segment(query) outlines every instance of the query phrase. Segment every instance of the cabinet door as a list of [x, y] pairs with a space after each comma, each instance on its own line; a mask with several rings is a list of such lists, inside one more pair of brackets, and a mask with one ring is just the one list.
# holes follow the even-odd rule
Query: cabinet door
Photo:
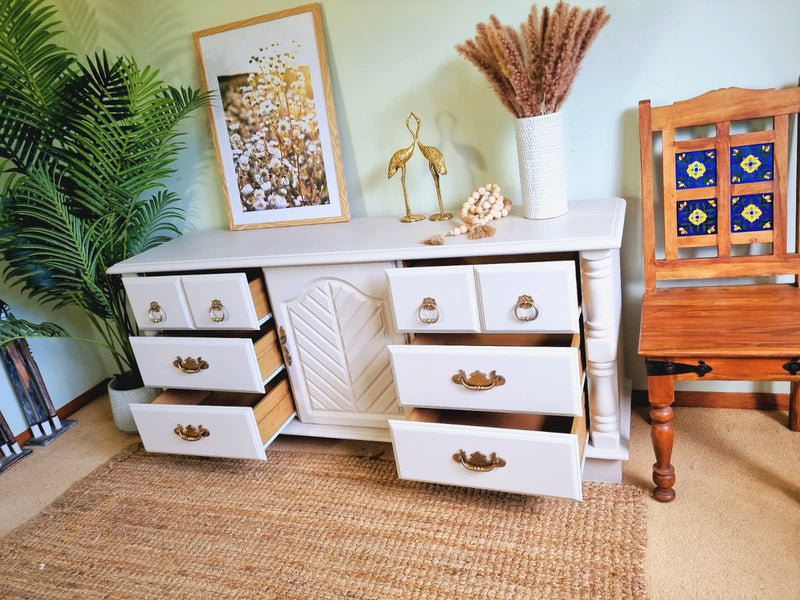
[[404, 336], [394, 331], [390, 322], [387, 290], [384, 272], [392, 263], [368, 263], [349, 265], [265, 268], [264, 273], [278, 331], [283, 343], [285, 364], [288, 370], [299, 419], [305, 423], [375, 427], [387, 427], [387, 420], [400, 414], [388, 353], [388, 345], [405, 343]]

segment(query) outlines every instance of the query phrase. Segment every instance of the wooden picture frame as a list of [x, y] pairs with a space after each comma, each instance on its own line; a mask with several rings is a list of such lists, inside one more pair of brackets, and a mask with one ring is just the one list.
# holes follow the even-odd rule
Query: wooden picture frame
[[310, 4], [195, 32], [193, 36], [204, 89], [218, 92], [209, 107], [209, 118], [227, 205], [230, 230], [342, 221], [350, 219], [319, 3]]

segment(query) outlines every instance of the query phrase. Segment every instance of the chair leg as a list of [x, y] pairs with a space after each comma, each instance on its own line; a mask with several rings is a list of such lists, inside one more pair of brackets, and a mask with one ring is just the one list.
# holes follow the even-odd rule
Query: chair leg
[[657, 487], [653, 491], [655, 499], [661, 502], [671, 502], [675, 497], [673, 486], [675, 482], [674, 468], [670, 462], [672, 453], [674, 433], [672, 404], [674, 400], [674, 377], [661, 375], [648, 377], [648, 396], [650, 404], [651, 430], [651, 436], [656, 461], [653, 467], [653, 480]]
[[788, 426], [790, 430], [796, 432], [800, 431], [800, 382], [794, 380], [791, 384], [789, 399], [789, 411]]

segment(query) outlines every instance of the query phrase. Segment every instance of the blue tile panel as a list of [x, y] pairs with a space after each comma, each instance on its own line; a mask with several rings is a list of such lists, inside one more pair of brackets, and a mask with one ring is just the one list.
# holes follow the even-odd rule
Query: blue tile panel
[[717, 201], [714, 197], [710, 199], [705, 199], [681, 201], [677, 202], [677, 235], [680, 237], [715, 234], [717, 231]]
[[679, 153], [675, 154], [676, 176], [676, 185], [677, 189], [688, 189], [716, 186], [716, 151], [712, 149], [696, 151]]
[[773, 230], [773, 194], [752, 194], [748, 195], [732, 196], [731, 201], [731, 232], [746, 232], [768, 230]]
[[773, 180], [773, 143], [760, 144], [732, 147], [730, 161], [731, 183], [736, 184]]

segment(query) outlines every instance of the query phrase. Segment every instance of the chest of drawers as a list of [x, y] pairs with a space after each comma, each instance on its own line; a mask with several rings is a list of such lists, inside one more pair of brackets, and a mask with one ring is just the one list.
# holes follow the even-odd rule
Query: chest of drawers
[[[342, 223], [259, 230], [194, 232], [112, 267], [109, 272], [122, 273], [139, 325], [160, 334], [133, 339], [140, 367], [153, 378], [147, 382], [167, 388], [169, 393], [136, 411], [143, 440], [151, 430], [169, 439], [150, 443], [149, 450], [175, 452], [204, 448], [209, 455], [246, 455], [250, 450], [229, 450], [249, 438], [253, 457], [263, 458], [263, 447], [279, 430], [286, 434], [393, 441], [400, 476], [444, 483], [578, 498], [581, 479], [619, 481], [628, 452], [629, 394], [621, 367], [619, 251], [624, 217], [624, 200], [610, 198], [572, 203], [566, 216], [544, 221], [529, 221], [514, 213], [498, 224], [496, 236], [482, 240], [452, 239], [440, 247], [421, 243], [444, 227], [434, 222], [404, 224], [387, 217], [369, 217]], [[223, 418], [215, 428], [236, 433], [204, 436], [197, 426], [212, 422], [207, 410]], [[156, 299], [152, 292], [156, 285], [165, 292]]]

